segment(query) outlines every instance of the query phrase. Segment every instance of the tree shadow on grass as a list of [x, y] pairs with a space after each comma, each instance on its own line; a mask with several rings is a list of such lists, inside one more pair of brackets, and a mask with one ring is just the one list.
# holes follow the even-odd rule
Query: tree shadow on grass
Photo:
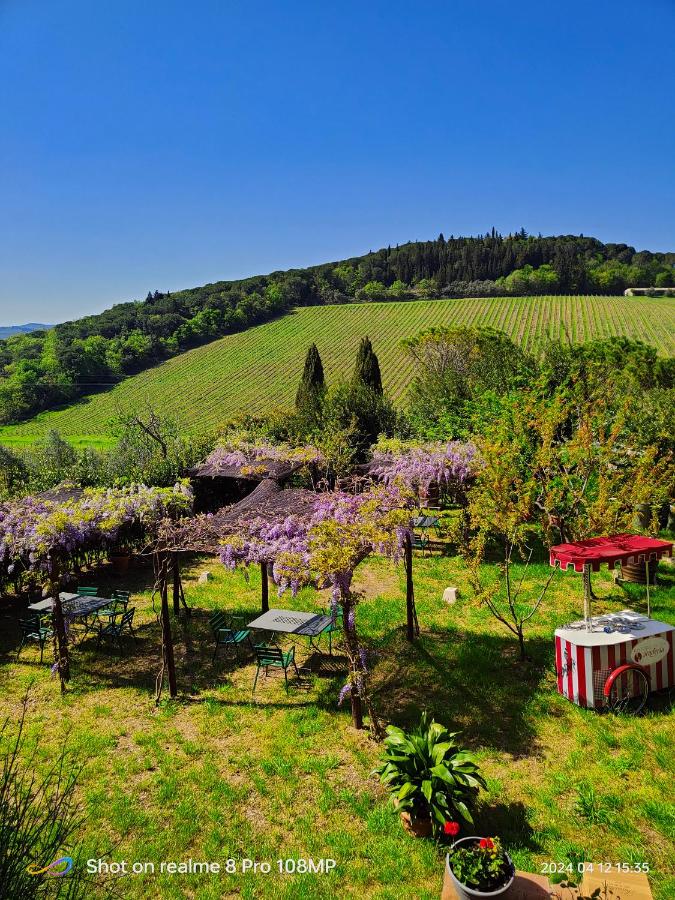
[[426, 710], [438, 721], [462, 733], [462, 742], [469, 746], [489, 747], [518, 756], [531, 756], [539, 753], [533, 720], [528, 711], [533, 697], [539, 690], [553, 664], [553, 642], [530, 638], [527, 645], [531, 660], [525, 663], [520, 662], [516, 643], [506, 636], [475, 632], [467, 633], [448, 627], [438, 631], [425, 631], [414, 644], [407, 643], [401, 630], [391, 632], [378, 655], [373, 675], [372, 693], [377, 709], [384, 720], [408, 729], [417, 724], [422, 710]]
[[526, 807], [521, 801], [510, 803], [481, 803], [478, 807], [474, 816], [475, 824], [475, 834], [480, 835], [498, 835], [510, 847], [536, 852], [542, 849], [541, 843], [536, 839], [535, 834], [528, 820]]

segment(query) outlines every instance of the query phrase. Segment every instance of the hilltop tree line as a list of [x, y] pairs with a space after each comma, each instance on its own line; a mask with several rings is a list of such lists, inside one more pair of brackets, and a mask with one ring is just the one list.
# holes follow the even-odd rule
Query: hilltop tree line
[[342, 261], [235, 281], [224, 281], [178, 292], [149, 292], [146, 299], [119, 304], [99, 314], [60, 324], [48, 331], [15, 336], [0, 342], [0, 423], [13, 422], [103, 388], [181, 352], [227, 334], [270, 320], [296, 306], [425, 298], [571, 293], [620, 293], [628, 286], [664, 288], [675, 284], [675, 253], [638, 252], [626, 244], [606, 244], [584, 236], [534, 237], [523, 231], [505, 237], [492, 230], [489, 234], [471, 238], [439, 236], [435, 241], [406, 243]]

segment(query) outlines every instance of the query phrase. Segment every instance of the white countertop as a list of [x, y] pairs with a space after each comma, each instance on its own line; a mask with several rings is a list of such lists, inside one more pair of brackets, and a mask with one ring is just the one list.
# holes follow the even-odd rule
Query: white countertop
[[[668, 631], [675, 630], [675, 626], [656, 620], [647, 617], [629, 610], [624, 610], [618, 613], [609, 613], [591, 618], [591, 631], [586, 630], [586, 620], [580, 619], [555, 630], [555, 636], [578, 646], [606, 646], [613, 645], [654, 636]], [[608, 633], [603, 630], [605, 626], [612, 625], [616, 627], [623, 623], [627, 624], [630, 629], [628, 632], [614, 631]]]

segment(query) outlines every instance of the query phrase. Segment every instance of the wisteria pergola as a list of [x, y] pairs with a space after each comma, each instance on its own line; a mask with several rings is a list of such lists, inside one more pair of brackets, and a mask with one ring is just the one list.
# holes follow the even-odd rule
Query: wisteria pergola
[[134, 485], [124, 488], [82, 489], [63, 486], [43, 494], [0, 503], [0, 590], [8, 580], [18, 585], [25, 582], [40, 585], [44, 595], [53, 598], [53, 618], [54, 672], [59, 675], [62, 691], [70, 675], [67, 622], [60, 596], [62, 582], [93, 560], [98, 562], [121, 544], [128, 546], [141, 546], [157, 524], [185, 514], [192, 508], [192, 494], [186, 483], [178, 483], [172, 488], [159, 488]]
[[412, 642], [419, 632], [414, 599], [409, 496], [397, 487], [377, 486], [372, 492], [355, 496], [336, 491], [321, 493], [301, 488], [284, 489], [274, 480], [266, 479], [242, 501], [211, 514], [160, 523], [153, 544], [146, 550], [157, 556], [159, 577], [158, 588], [161, 596], [164, 662], [168, 677], [170, 696], [176, 696], [177, 690], [168, 601], [168, 581], [170, 569], [174, 574], [174, 610], [179, 611], [179, 553], [214, 554], [232, 569], [238, 562], [259, 564], [261, 572], [261, 607], [263, 612], [269, 609], [269, 575], [279, 586], [280, 592], [289, 587], [294, 593], [300, 585], [332, 586], [334, 615], [338, 602], [342, 606], [345, 649], [350, 660], [350, 691], [354, 724], [362, 728], [362, 697], [368, 702], [365, 689], [366, 664], [364, 652], [357, 639], [354, 612], [356, 597], [349, 591], [354, 567], [373, 552], [404, 559], [406, 573], [406, 637]]

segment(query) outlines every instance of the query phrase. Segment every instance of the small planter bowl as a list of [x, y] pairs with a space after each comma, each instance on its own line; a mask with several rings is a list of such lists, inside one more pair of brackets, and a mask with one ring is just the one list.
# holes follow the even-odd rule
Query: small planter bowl
[[[507, 860], [510, 868], [510, 874], [506, 882], [499, 887], [491, 891], [481, 891], [467, 886], [462, 883], [455, 877], [450, 864], [450, 854], [446, 855], [446, 870], [451, 883], [454, 888], [459, 900], [480, 900], [480, 898], [495, 898], [505, 895], [510, 890], [515, 878], [515, 867], [509, 855], [505, 854]], [[468, 836], [455, 841], [455, 846], [468, 845], [479, 842], [481, 838], [477, 836]]]

